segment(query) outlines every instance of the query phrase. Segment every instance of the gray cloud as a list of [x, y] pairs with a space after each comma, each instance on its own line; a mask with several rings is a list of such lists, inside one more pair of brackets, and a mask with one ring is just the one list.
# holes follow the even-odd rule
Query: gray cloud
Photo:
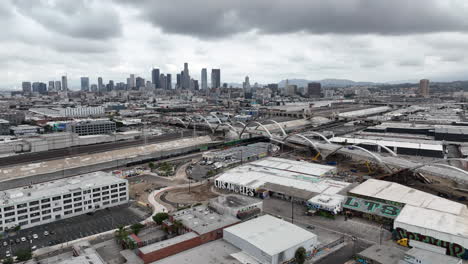
[[107, 39], [120, 36], [122, 32], [119, 16], [113, 6], [106, 1], [84, 0], [62, 1], [54, 1], [38, 0], [34, 1], [24, 0], [15, 0], [16, 9], [20, 14], [33, 20], [49, 30], [65, 35], [76, 38], [93, 39]]
[[143, 18], [166, 32], [201, 37], [223, 37], [253, 30], [268, 34], [298, 32], [318, 33], [359, 34], [402, 35], [406, 34], [444, 32], [468, 31], [467, 5], [461, 0], [440, 1], [436, 0], [388, 0], [329, 0], [325, 1], [317, 0], [291, 0], [287, 1], [277, 0], [207, 0], [203, 1], [189, 0], [162, 0], [158, 1], [148, 0], [133, 1], [129, 0], [115, 0], [132, 5], [140, 11]]

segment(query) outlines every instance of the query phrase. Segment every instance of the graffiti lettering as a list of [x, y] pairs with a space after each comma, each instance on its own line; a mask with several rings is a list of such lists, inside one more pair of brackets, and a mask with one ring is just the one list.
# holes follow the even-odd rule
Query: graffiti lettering
[[367, 200], [360, 198], [348, 196], [343, 206], [343, 207], [354, 210], [377, 215], [383, 216], [389, 218], [396, 218], [401, 210], [403, 208], [397, 206], [375, 201]]
[[235, 184], [224, 182], [216, 180], [215, 182], [215, 186], [218, 188], [232, 191], [236, 193], [238, 193], [249, 196], [254, 196], [255, 194], [255, 190], [251, 188], [245, 187], [247, 186], [242, 186]]
[[436, 246], [441, 247], [446, 249], [446, 254], [452, 256], [464, 259], [468, 259], [468, 250], [458, 244], [445, 241], [437, 239], [436, 238], [411, 232], [401, 228], [396, 228], [395, 230], [397, 239], [401, 239], [406, 238], [410, 240], [427, 243]]

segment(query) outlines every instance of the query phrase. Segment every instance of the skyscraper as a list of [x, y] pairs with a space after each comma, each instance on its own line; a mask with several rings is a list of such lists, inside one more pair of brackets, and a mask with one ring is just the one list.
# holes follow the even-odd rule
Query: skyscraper
[[22, 89], [23, 93], [31, 93], [32, 91], [32, 89], [31, 82], [22, 82]]
[[61, 77], [62, 81], [62, 90], [64, 91], [68, 91], [68, 89], [67, 76], [63, 76]]
[[305, 92], [305, 96], [310, 97], [316, 98], [320, 98], [321, 96], [321, 83], [315, 82], [311, 82], [310, 84], [309, 82], [307, 88]]
[[89, 91], [90, 88], [89, 83], [89, 77], [81, 77], [81, 91]]
[[419, 90], [419, 95], [423, 97], [429, 97], [429, 80], [427, 79], [422, 79], [421, 81], [420, 79]]
[[92, 84], [91, 87], [91, 91], [93, 92], [97, 92], [98, 90], [98, 86], [96, 84]]
[[62, 90], [61, 83], [60, 81], [55, 81], [55, 90], [57, 91], [61, 91]]
[[172, 88], [172, 78], [171, 74], [166, 74], [166, 88], [167, 90], [171, 90]]
[[182, 82], [182, 88], [185, 89], [190, 89], [190, 83], [191, 79], [189, 74], [188, 63], [184, 63], [183, 77]]
[[167, 88], [167, 83], [166, 76], [164, 74], [160, 74], [159, 81], [160, 81], [159, 86], [161, 89], [166, 90]]
[[250, 92], [251, 87], [249, 79], [248, 75], [247, 77], [246, 75], [245, 80], [243, 83], [243, 89], [248, 92]]
[[142, 88], [143, 87], [144, 89], [145, 85], [145, 79], [140, 77], [137, 77], [136, 80], [136, 86], [134, 87], [138, 88]]
[[181, 74], [177, 74], [176, 77], [176, 89], [180, 89], [181, 87], [181, 76], [182, 76]]
[[220, 69], [212, 69], [211, 76], [211, 87], [214, 88], [220, 88], [221, 86], [221, 78]]
[[98, 77], [98, 91], [103, 91], [104, 87], [105, 88], [104, 86], [102, 77]]
[[159, 88], [159, 82], [160, 74], [160, 70], [155, 68], [153, 68], [152, 73], [152, 83], [153, 83], [155, 88]]
[[48, 91], [55, 91], [55, 82], [53, 81], [49, 81], [48, 86]]
[[207, 69], [205, 68], [204, 67], [201, 71], [201, 88], [202, 90], [206, 90], [208, 89], [207, 78]]
[[130, 74], [130, 85], [129, 89], [135, 88], [136, 86], [135, 74]]

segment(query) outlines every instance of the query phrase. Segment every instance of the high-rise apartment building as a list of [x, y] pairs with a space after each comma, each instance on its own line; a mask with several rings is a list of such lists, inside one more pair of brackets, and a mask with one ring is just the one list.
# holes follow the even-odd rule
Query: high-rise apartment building
[[423, 97], [429, 97], [429, 80], [427, 79], [421, 79], [419, 85], [419, 95]]
[[89, 91], [90, 87], [89, 81], [89, 77], [81, 77], [81, 91]]
[[153, 68], [152, 71], [152, 82], [155, 88], [159, 88], [159, 84], [160, 70], [155, 68]]
[[204, 67], [201, 71], [201, 88], [202, 90], [206, 90], [208, 89], [207, 78], [207, 69], [205, 68]]
[[211, 87], [214, 88], [220, 88], [221, 86], [221, 76], [220, 69], [212, 69], [211, 74]]
[[64, 91], [68, 91], [68, 87], [67, 76], [63, 76], [61, 77], [62, 81], [62, 90]]

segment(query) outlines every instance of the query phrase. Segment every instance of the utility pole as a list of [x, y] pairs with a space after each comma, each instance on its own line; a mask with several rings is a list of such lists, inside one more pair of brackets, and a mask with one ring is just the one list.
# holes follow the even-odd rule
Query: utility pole
[[291, 197], [291, 222], [293, 225], [294, 221], [294, 201], [292, 195]]

